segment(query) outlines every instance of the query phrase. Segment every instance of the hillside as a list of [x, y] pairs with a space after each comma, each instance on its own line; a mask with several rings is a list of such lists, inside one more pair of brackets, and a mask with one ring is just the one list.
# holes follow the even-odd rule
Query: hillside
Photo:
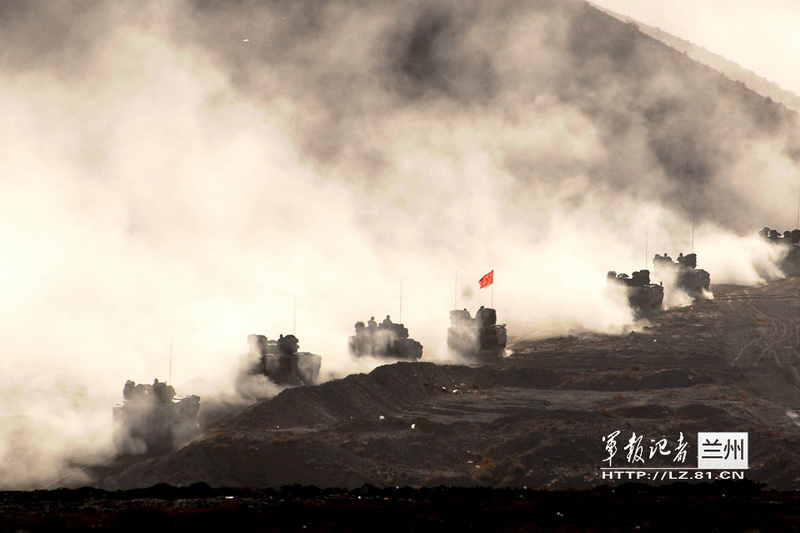
[[[772, 164], [796, 165], [800, 157], [797, 114], [639, 30], [581, 1], [475, 2], [417, 2], [376, 6], [354, 0], [319, 6], [310, 0], [306, 9], [287, 10], [244, 2], [235, 7], [202, 1], [183, 37], [209, 50], [242, 96], [268, 105], [288, 97], [305, 111], [292, 115], [297, 146], [328, 175], [347, 174], [349, 183], [362, 190], [364, 210], [357, 218], [372, 229], [376, 239], [397, 233], [396, 219], [425, 231], [416, 242], [451, 242], [462, 234], [457, 224], [436, 224], [420, 194], [443, 203], [449, 197], [471, 204], [458, 190], [480, 185], [461, 171], [461, 158], [485, 153], [497, 162], [486, 170], [498, 186], [489, 198], [498, 197], [506, 211], [494, 224], [545, 233], [558, 221], [531, 218], [523, 209], [538, 206], [540, 193], [572, 210], [588, 209], [592, 204], [567, 185], [583, 174], [598, 201], [619, 201], [623, 213], [633, 209], [628, 203], [653, 202], [696, 222], [709, 221], [742, 234], [776, 215], [754, 199], [781, 185], [782, 176], [771, 172], [758, 176], [765, 188], [752, 189], [749, 174], [766, 165], [761, 149], [769, 146]], [[444, 164], [453, 156], [453, 179], [413, 163], [418, 156]], [[245, 46], [231, 47], [234, 39], [265, 32]], [[356, 20], [365, 22], [355, 41], [347, 33]], [[224, 16], [229, 25], [209, 29], [216, 16]], [[446, 187], [430, 187], [433, 175], [446, 180]], [[282, 16], [281, 23], [265, 26], [263, 17]], [[596, 223], [620, 230], [618, 222], [611, 218]], [[421, 175], [401, 174], [408, 165]]]
[[625, 23], [634, 24], [639, 31], [685, 54], [691, 59], [718, 71], [731, 80], [743, 83], [747, 87], [761, 96], [771, 99], [785, 106], [795, 112], [800, 112], [800, 97], [751, 71], [742, 67], [736, 63], [709, 51], [690, 42], [672, 35], [656, 27], [650, 26], [625, 16], [599, 6], [593, 6]]

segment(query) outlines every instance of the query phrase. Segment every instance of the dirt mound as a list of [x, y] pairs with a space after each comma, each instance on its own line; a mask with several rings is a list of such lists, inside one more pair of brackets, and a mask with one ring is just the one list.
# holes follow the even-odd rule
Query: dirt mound
[[376, 419], [380, 416], [390, 416], [402, 412], [406, 406], [429, 396], [461, 388], [479, 388], [496, 381], [496, 373], [468, 367], [454, 366], [438, 366], [431, 363], [399, 363], [378, 367], [369, 374], [354, 375], [315, 387], [303, 387], [286, 390], [273, 399], [258, 403], [236, 418], [221, 425], [220, 429], [263, 426], [284, 428], [325, 424], [356, 418]]

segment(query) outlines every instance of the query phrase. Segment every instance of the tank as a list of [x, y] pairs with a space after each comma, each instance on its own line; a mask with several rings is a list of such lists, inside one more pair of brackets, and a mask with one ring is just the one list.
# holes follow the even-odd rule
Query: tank
[[800, 229], [796, 229], [791, 231], [784, 231], [782, 235], [776, 230], [765, 227], [758, 233], [763, 238], [775, 245], [784, 247], [785, 252], [778, 266], [785, 274], [791, 276], [796, 275], [800, 275]]
[[423, 347], [421, 343], [409, 337], [408, 329], [401, 323], [393, 323], [388, 315], [382, 323], [378, 325], [372, 317], [366, 324], [360, 321], [355, 323], [355, 334], [349, 338], [349, 351], [356, 357], [370, 356], [396, 360], [418, 360], [422, 357]]
[[245, 358], [249, 362], [245, 369], [246, 373], [253, 375], [264, 375], [274, 383], [283, 386], [317, 385], [321, 364], [321, 356], [305, 352], [299, 352], [299, 340], [293, 335], [280, 336], [277, 340], [269, 339], [265, 336], [253, 334], [248, 337], [248, 343], [251, 353]]
[[466, 309], [450, 311], [451, 326], [447, 329], [447, 341], [448, 347], [453, 353], [475, 361], [487, 361], [499, 359], [504, 356], [507, 342], [507, 331], [504, 324], [497, 324], [496, 309], [486, 308], [482, 306], [477, 312], [474, 319]]
[[647, 269], [639, 271], [633, 272], [630, 277], [626, 274], [618, 274], [613, 271], [608, 272], [607, 277], [608, 282], [618, 284], [625, 287], [629, 304], [637, 315], [644, 315], [658, 311], [662, 309], [664, 293], [663, 286], [654, 284], [650, 282], [650, 273]]
[[171, 451], [185, 445], [199, 434], [198, 415], [200, 400], [199, 396], [176, 396], [174, 387], [156, 379], [152, 384], [137, 384], [131, 380], [127, 381], [123, 389], [123, 402], [113, 408], [114, 431], [113, 438], [119, 454], [128, 454]]
[[705, 299], [708, 297], [710, 285], [710, 275], [707, 271], [696, 268], [697, 264], [697, 258], [696, 254], [692, 253], [685, 255], [679, 254], [677, 261], [673, 261], [666, 253], [662, 256], [657, 253], [653, 260], [654, 270], [654, 275], [662, 279], [666, 276], [675, 276], [675, 286], [681, 288], [693, 299]]

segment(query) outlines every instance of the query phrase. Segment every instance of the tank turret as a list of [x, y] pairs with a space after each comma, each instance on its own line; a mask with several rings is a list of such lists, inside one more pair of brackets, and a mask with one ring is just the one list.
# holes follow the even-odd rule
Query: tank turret
[[317, 383], [321, 362], [321, 356], [305, 352], [299, 352], [299, 339], [293, 335], [282, 335], [277, 339], [269, 339], [265, 336], [253, 334], [248, 337], [250, 352], [245, 358], [247, 359], [244, 370], [245, 374], [254, 375], [264, 375], [277, 385], [288, 386], [313, 385]]
[[663, 286], [651, 283], [649, 270], [634, 271], [630, 277], [626, 273], [618, 274], [613, 271], [608, 272], [607, 277], [607, 281], [613, 284], [620, 285], [625, 288], [629, 304], [637, 315], [643, 315], [661, 310], [663, 302], [664, 292]]
[[694, 252], [686, 255], [681, 253], [675, 262], [665, 252], [664, 256], [656, 254], [653, 260], [654, 270], [654, 275], [664, 282], [674, 282], [675, 287], [682, 289], [693, 299], [705, 299], [709, 296], [710, 282], [710, 275], [707, 271], [697, 268], [697, 256]]
[[114, 442], [120, 454], [170, 451], [186, 444], [199, 434], [198, 417], [200, 398], [196, 396], [176, 396], [175, 389], [170, 385], [155, 378], [153, 384], [137, 384], [131, 380], [127, 381], [123, 389], [123, 402], [113, 408], [114, 430]]
[[450, 311], [451, 326], [447, 329], [447, 341], [448, 347], [453, 353], [475, 361], [486, 361], [500, 358], [504, 356], [507, 342], [507, 332], [504, 324], [497, 324], [497, 314], [495, 309], [481, 307], [473, 319], [467, 309]]
[[408, 329], [401, 323], [393, 323], [388, 315], [380, 324], [376, 323], [373, 316], [366, 324], [360, 321], [355, 323], [355, 334], [349, 338], [349, 350], [356, 357], [370, 356], [389, 359], [412, 360], [418, 360], [422, 357], [423, 346], [417, 341], [409, 337]]

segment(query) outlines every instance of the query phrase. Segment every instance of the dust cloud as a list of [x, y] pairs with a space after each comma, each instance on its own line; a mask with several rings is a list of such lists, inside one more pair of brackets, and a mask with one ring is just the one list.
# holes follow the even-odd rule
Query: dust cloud
[[[301, 350], [321, 354], [324, 379], [370, 370], [380, 361], [351, 359], [346, 346], [356, 321], [389, 314], [424, 345], [424, 360], [450, 362], [445, 345], [449, 309], [494, 305], [512, 335], [578, 331], [621, 332], [633, 322], [630, 310], [605, 292], [605, 272], [644, 269], [654, 253], [687, 251], [694, 226], [694, 251], [714, 282], [757, 283], [778, 275], [763, 244], [750, 237], [763, 226], [788, 226], [794, 212], [797, 172], [796, 118], [699, 67], [686, 68], [680, 57], [578, 2], [297, 2], [90, 2], [81, 7], [27, 2], [0, 2], [0, 35], [9, 46], [0, 58], [0, 245], [4, 249], [2, 319], [4, 392], [0, 396], [0, 487], [33, 488], [83, 479], [78, 465], [113, 456], [110, 434], [111, 405], [120, 401], [125, 380], [170, 379], [179, 394], [231, 395], [248, 334], [296, 334]], [[495, 284], [478, 290], [477, 279], [494, 268]], [[80, 406], [73, 405], [74, 389], [80, 389]]]

